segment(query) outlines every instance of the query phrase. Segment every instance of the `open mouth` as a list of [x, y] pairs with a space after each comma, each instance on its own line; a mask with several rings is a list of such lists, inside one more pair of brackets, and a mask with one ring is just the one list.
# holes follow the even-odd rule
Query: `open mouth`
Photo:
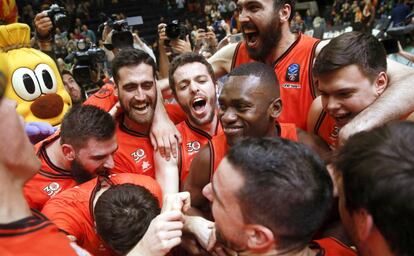
[[201, 98], [195, 98], [192, 103], [192, 107], [195, 112], [199, 114], [200, 113], [204, 112], [204, 111], [206, 107], [207, 101], [205, 99]]
[[348, 114], [344, 114], [333, 116], [333, 117], [337, 125], [341, 127], [345, 125], [351, 120], [353, 115], [351, 114], [353, 113], [346, 113]]
[[146, 112], [149, 107], [149, 104], [147, 103], [142, 103], [140, 104], [135, 105], [134, 104], [133, 109], [139, 112]]
[[258, 41], [259, 37], [259, 33], [257, 29], [252, 25], [245, 25], [247, 26], [243, 28], [243, 34], [248, 47], [253, 48], [257, 46]]

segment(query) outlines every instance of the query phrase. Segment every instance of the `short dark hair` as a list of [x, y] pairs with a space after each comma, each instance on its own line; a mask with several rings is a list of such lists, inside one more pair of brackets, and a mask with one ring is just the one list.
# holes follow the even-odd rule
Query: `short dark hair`
[[151, 222], [160, 212], [159, 202], [155, 196], [148, 190], [142, 186], [131, 184], [121, 184], [112, 186], [100, 196], [95, 205], [94, 211], [97, 233], [105, 242], [110, 247], [118, 253], [123, 255], [130, 251], [142, 238], [147, 230]]
[[322, 224], [331, 208], [333, 197], [333, 184], [322, 160], [312, 151], [302, 144], [280, 138], [247, 138], [234, 145], [229, 151], [227, 157], [230, 164], [234, 166], [244, 179], [244, 183], [236, 196], [239, 203], [245, 223], [261, 224], [271, 229], [278, 242], [278, 249], [290, 250], [303, 248], [311, 241], [313, 236]]
[[227, 77], [238, 76], [253, 76], [260, 77], [261, 86], [265, 85], [266, 86], [272, 86], [271, 91], [275, 91], [279, 97], [280, 94], [279, 81], [272, 67], [261, 62], [253, 62], [249, 63], [245, 63], [230, 71]]
[[413, 255], [412, 246], [414, 242], [414, 204], [414, 123], [408, 122], [396, 122], [387, 124], [381, 127], [359, 133], [351, 137], [340, 151], [334, 164], [337, 171], [341, 173], [342, 177], [346, 208], [351, 213], [359, 209], [365, 209], [372, 215], [375, 225], [382, 234], [395, 255]]
[[126, 48], [122, 50], [115, 56], [115, 57], [112, 62], [112, 72], [114, 79], [115, 83], [118, 83], [119, 79], [119, 73], [118, 75], [119, 70], [123, 67], [130, 66], [136, 66], [143, 63], [148, 65], [152, 67], [154, 77], [156, 77], [156, 65], [154, 59], [147, 53], [141, 50], [136, 49], [132, 48]]
[[61, 76], [65, 75], [69, 75], [73, 77], [73, 76], [72, 72], [66, 69], [63, 69], [61, 72]]
[[289, 21], [291, 21], [293, 19], [295, 11], [295, 7], [296, 1], [294, 0], [274, 0], [274, 4], [273, 6], [274, 10], [278, 11], [283, 5], [288, 4], [291, 6], [291, 13], [289, 17]]
[[88, 140], [92, 138], [101, 141], [111, 139], [115, 134], [115, 122], [110, 114], [100, 108], [90, 105], [81, 105], [77, 106], [73, 106], [65, 115], [62, 121], [61, 128], [61, 144], [69, 144], [79, 149], [85, 146]]
[[211, 65], [202, 55], [191, 52], [188, 53], [184, 53], [174, 58], [170, 65], [169, 70], [169, 83], [170, 87], [175, 94], [175, 85], [174, 74], [176, 70], [180, 67], [190, 63], [194, 63], [197, 62], [202, 64], [206, 67], [209, 74], [211, 78], [214, 83], [216, 82], [214, 71]]
[[313, 68], [313, 73], [315, 77], [317, 77], [350, 65], [355, 64], [359, 67], [360, 71], [372, 81], [374, 80], [379, 73], [387, 70], [386, 53], [384, 47], [373, 35], [355, 31], [346, 33], [345, 33], [331, 40], [320, 52], [315, 61]]

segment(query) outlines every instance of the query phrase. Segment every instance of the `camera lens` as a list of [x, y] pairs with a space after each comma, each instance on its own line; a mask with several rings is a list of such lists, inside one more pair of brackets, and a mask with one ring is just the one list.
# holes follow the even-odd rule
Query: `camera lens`
[[174, 23], [169, 23], [171, 24], [168, 24], [165, 31], [168, 38], [172, 39], [176, 39], [180, 36], [181, 32], [180, 26], [178, 24]]
[[59, 28], [62, 31], [66, 31], [68, 28], [68, 23], [69, 23], [66, 15], [60, 13], [56, 13], [54, 17], [54, 22], [55, 26]]

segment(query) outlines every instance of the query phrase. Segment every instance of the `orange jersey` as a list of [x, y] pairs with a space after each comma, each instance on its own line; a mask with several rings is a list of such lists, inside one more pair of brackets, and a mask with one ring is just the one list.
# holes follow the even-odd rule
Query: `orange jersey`
[[182, 144], [180, 154], [179, 168], [180, 174], [180, 182], [183, 184], [188, 175], [191, 163], [196, 154], [199, 152], [200, 148], [217, 136], [223, 135], [223, 131], [220, 122], [217, 122], [216, 133], [213, 137], [208, 133], [202, 130], [191, 125], [189, 121], [187, 120], [177, 125], [177, 128], [180, 133], [182, 137]]
[[100, 108], [108, 112], [118, 101], [118, 97], [115, 95], [114, 90], [114, 86], [113, 82], [110, 81], [104, 85], [95, 93], [88, 98], [83, 104], [86, 105], [92, 105]]
[[33, 209], [41, 210], [46, 202], [52, 197], [63, 191], [76, 185], [76, 182], [69, 171], [60, 168], [53, 164], [46, 153], [46, 147], [50, 144], [59, 139], [59, 133], [55, 133], [55, 134], [35, 145], [37, 155], [41, 162], [40, 170], [25, 184], [23, 191], [26, 199], [30, 207]]
[[123, 123], [123, 117], [120, 117], [117, 121], [116, 133], [118, 144], [118, 149], [114, 156], [115, 167], [111, 171], [111, 173], [130, 173], [141, 174], [150, 176], [154, 178], [155, 174], [153, 154], [153, 148], [151, 144], [150, 139], [147, 135], [137, 132], [131, 130], [126, 127]]
[[[319, 40], [313, 38], [300, 33], [297, 39], [284, 54], [281, 55], [274, 63], [274, 69], [279, 81], [280, 87], [280, 93], [283, 105], [282, 112], [278, 119], [281, 123], [294, 123], [297, 127], [306, 131], [307, 115], [314, 98], [317, 96], [313, 86], [312, 69], [313, 61], [315, 54], [315, 50]], [[239, 66], [244, 63], [255, 62], [248, 55], [246, 43], [243, 40], [236, 48], [232, 63], [232, 69]]]
[[[112, 255], [112, 251], [105, 247], [103, 242], [96, 234], [93, 216], [90, 211], [91, 203], [98, 180], [98, 177], [66, 191], [51, 199], [45, 206], [42, 212], [62, 230], [71, 235], [75, 236], [77, 244], [94, 255]], [[142, 186], [148, 189], [157, 198], [160, 203], [162, 202], [162, 192], [157, 182], [150, 177], [136, 174], [125, 173], [110, 175], [109, 178], [113, 184], [122, 184], [129, 183]]]
[[[118, 102], [118, 98], [114, 92], [115, 90], [113, 82], [109, 82], [100, 88], [101, 89], [88, 98], [83, 104], [88, 105], [92, 105], [100, 108], [108, 112], [109, 112], [114, 105]], [[174, 124], [178, 124], [186, 119], [185, 113], [179, 105], [171, 103], [172, 104], [163, 104], [169, 117]]]
[[314, 128], [313, 133], [317, 134], [320, 137], [327, 143], [332, 150], [336, 149], [338, 142], [339, 128], [336, 124], [334, 119], [330, 116], [328, 115], [326, 111], [322, 110], [318, 118]]
[[311, 243], [310, 247], [316, 249], [320, 249], [320, 252], [316, 255], [325, 256], [355, 256], [357, 255], [355, 251], [337, 240], [333, 238], [329, 237], [330, 238], [319, 239], [321, 240], [316, 240]]
[[34, 211], [32, 216], [7, 224], [0, 224], [0, 254], [5, 255], [76, 255], [75, 250], [71, 247], [70, 242], [66, 235], [59, 231], [58, 228], [43, 215]]
[[[224, 133], [215, 137], [209, 142], [210, 156], [210, 178], [213, 175], [221, 161], [226, 154], [229, 148], [226, 138]], [[285, 123], [280, 123], [277, 125], [279, 128], [279, 137], [286, 139], [294, 141], [298, 141], [297, 133], [295, 124]]]

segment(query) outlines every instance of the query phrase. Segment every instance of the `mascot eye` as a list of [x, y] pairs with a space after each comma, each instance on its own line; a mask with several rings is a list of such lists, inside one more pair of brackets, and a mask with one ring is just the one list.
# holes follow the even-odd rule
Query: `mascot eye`
[[49, 93], [56, 93], [57, 91], [56, 74], [55, 74], [50, 66], [46, 64], [40, 64], [35, 68], [35, 72], [39, 82], [42, 93], [46, 94]]
[[27, 68], [19, 68], [14, 71], [12, 77], [12, 86], [17, 95], [21, 98], [27, 101], [32, 101], [39, 97], [41, 93], [40, 87], [37, 79], [36, 76], [32, 70]]

